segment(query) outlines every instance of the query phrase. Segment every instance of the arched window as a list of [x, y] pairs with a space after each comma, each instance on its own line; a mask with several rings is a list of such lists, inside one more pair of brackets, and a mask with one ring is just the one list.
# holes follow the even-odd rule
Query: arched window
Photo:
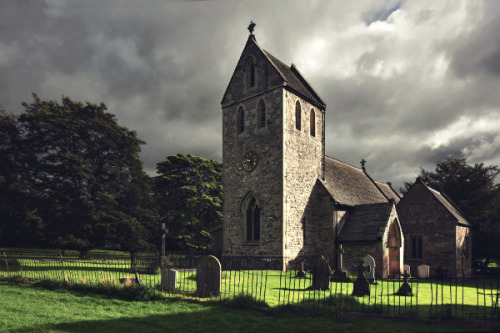
[[258, 127], [261, 128], [265, 127], [266, 119], [266, 111], [265, 104], [263, 100], [260, 100], [258, 106]]
[[301, 130], [301, 105], [299, 101], [297, 101], [296, 104], [295, 110], [296, 124], [296, 128], [297, 130]]
[[251, 56], [247, 59], [245, 67], [245, 74], [246, 86], [247, 88], [251, 88], [255, 86], [256, 79], [255, 66], [255, 59]]
[[254, 197], [250, 198], [246, 211], [246, 237], [247, 241], [260, 241], [260, 208]]
[[310, 120], [310, 135], [314, 137], [315, 135], [315, 130], [316, 124], [315, 117], [315, 113], [314, 109], [311, 109]]
[[244, 132], [245, 128], [245, 113], [243, 107], [240, 106], [239, 110], [238, 108], [237, 119], [237, 133], [240, 134]]

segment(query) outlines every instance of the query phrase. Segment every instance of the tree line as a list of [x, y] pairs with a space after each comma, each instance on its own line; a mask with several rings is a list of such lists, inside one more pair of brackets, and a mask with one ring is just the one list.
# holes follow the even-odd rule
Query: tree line
[[23, 103], [24, 112], [17, 116], [7, 113], [4, 109], [0, 113], [0, 247], [44, 247], [79, 250], [83, 257], [89, 249], [98, 248], [121, 250], [133, 253], [146, 250], [155, 250], [160, 248], [161, 224], [166, 223], [168, 229], [167, 250], [208, 250], [210, 246], [209, 225], [220, 223], [222, 210], [221, 163], [191, 155], [171, 155], [157, 165], [158, 176], [150, 177], [144, 171], [139, 155], [142, 146], [145, 142], [139, 139], [136, 132], [119, 125], [114, 115], [108, 112], [104, 104], [81, 103], [64, 96], [61, 102], [42, 100], [34, 93], [31, 104]]

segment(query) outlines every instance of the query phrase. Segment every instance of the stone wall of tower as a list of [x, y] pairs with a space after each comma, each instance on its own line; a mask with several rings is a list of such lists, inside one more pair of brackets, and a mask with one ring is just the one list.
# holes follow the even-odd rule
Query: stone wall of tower
[[[317, 225], [322, 213], [319, 209], [320, 205], [315, 201], [318, 196], [312, 195], [317, 179], [322, 177], [323, 159], [323, 114], [319, 109], [304, 99], [288, 91], [284, 94], [284, 123], [283, 138], [284, 198], [284, 249], [285, 261], [292, 261], [299, 255], [309, 255], [319, 252], [315, 249], [317, 242], [308, 241], [304, 245], [303, 232], [303, 222], [305, 218], [306, 230], [311, 225]], [[296, 129], [296, 101], [301, 103], [301, 130]], [[310, 113], [315, 111], [315, 136], [310, 135]]]
[[[282, 147], [283, 137], [283, 87], [279, 85], [281, 79], [278, 72], [274, 70], [255, 45], [250, 43], [245, 49], [236, 68], [223, 100], [223, 184], [224, 188], [223, 229], [223, 245], [222, 258], [223, 266], [235, 268], [262, 268], [283, 269], [283, 264], [283, 151]], [[260, 209], [260, 240], [256, 242], [246, 242], [246, 214], [242, 206], [249, 193], [257, 199]], [[248, 87], [245, 78], [245, 63], [249, 57], [255, 58], [255, 87]], [[254, 170], [246, 171], [242, 166], [242, 159], [246, 151], [254, 151], [258, 157], [258, 164]], [[241, 106], [245, 112], [245, 129], [243, 133], [237, 134], [237, 113]], [[266, 118], [264, 127], [258, 127], [258, 106], [260, 101], [265, 102]]]

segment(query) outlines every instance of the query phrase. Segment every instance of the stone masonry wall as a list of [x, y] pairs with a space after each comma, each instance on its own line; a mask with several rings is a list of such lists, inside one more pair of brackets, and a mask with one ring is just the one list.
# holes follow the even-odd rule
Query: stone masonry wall
[[[231, 262], [232, 267], [255, 267], [283, 269], [283, 231], [282, 227], [283, 207], [282, 200], [283, 196], [282, 135], [282, 115], [283, 88], [272, 88], [279, 80], [279, 74], [272, 69], [255, 45], [249, 44], [245, 49], [235, 71], [223, 100], [223, 178], [224, 194], [223, 223], [224, 227], [222, 259], [223, 263]], [[256, 198], [261, 210], [260, 231], [260, 242], [246, 242], [245, 213], [242, 206], [244, 199], [251, 193]], [[249, 55], [256, 59], [256, 85], [252, 88], [246, 88], [244, 66]], [[242, 168], [242, 158], [246, 151], [255, 151], [258, 157], [257, 167], [249, 172]], [[266, 105], [266, 118], [265, 127], [258, 128], [257, 105], [262, 100]], [[240, 106], [245, 109], [245, 132], [237, 134], [237, 111]]]
[[[283, 154], [284, 162], [284, 214], [283, 218], [285, 227], [284, 233], [285, 237], [284, 252], [286, 260], [292, 260], [300, 254], [309, 254], [313, 251], [312, 247], [304, 248], [302, 222], [305, 217], [306, 224], [317, 225], [319, 218], [317, 209], [318, 203], [314, 201], [316, 196], [312, 195], [317, 179], [322, 176], [323, 156], [323, 128], [322, 124], [323, 118], [322, 112], [316, 107], [291, 92], [287, 91], [284, 96], [284, 132], [283, 136], [284, 142]], [[295, 113], [297, 100], [301, 105], [301, 130], [296, 129], [296, 122]], [[315, 137], [310, 134], [310, 112], [315, 112], [316, 124]]]
[[[448, 276], [454, 277], [458, 276], [457, 265], [457, 231], [456, 220], [429, 191], [423, 184], [416, 183], [402, 199], [398, 205], [398, 210], [400, 219], [405, 237], [405, 264], [411, 265], [411, 272], [417, 272], [418, 265], [425, 264], [430, 266], [430, 275], [435, 277], [438, 273], [438, 269], [446, 270]], [[422, 237], [422, 259], [412, 258], [412, 236], [417, 236]]]

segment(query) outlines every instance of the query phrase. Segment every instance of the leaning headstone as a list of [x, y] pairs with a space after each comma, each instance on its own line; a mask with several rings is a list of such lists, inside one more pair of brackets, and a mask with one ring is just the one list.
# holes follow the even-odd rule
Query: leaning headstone
[[364, 263], [360, 263], [358, 266], [358, 274], [357, 278], [354, 282], [352, 295], [355, 296], [361, 297], [366, 295], [370, 296], [370, 284], [363, 273], [365, 272], [365, 270]]
[[430, 267], [427, 265], [422, 264], [417, 267], [418, 275], [419, 278], [429, 278]]
[[196, 278], [197, 282], [197, 293], [199, 297], [209, 297], [216, 296], [220, 295], [221, 289], [221, 265], [219, 261], [216, 257], [210, 255], [202, 258], [197, 268]]
[[315, 260], [313, 266], [312, 272], [313, 278], [311, 289], [316, 290], [330, 290], [330, 276], [332, 272], [330, 267], [326, 259], [322, 256], [318, 256]]
[[178, 271], [174, 269], [170, 268], [162, 268], [161, 271], [161, 288], [164, 290], [170, 291], [174, 291], [177, 287], [178, 275]]
[[375, 261], [373, 257], [369, 255], [368, 255], [363, 258], [363, 265], [364, 267], [368, 267], [369, 269], [368, 271], [364, 271], [363, 274], [367, 280], [371, 283], [375, 283], [375, 265], [376, 267]]
[[408, 272], [405, 269], [403, 276], [404, 281], [402, 285], [401, 285], [397, 294], [401, 296], [412, 296], [412, 287], [408, 284], [408, 280], [409, 276]]

